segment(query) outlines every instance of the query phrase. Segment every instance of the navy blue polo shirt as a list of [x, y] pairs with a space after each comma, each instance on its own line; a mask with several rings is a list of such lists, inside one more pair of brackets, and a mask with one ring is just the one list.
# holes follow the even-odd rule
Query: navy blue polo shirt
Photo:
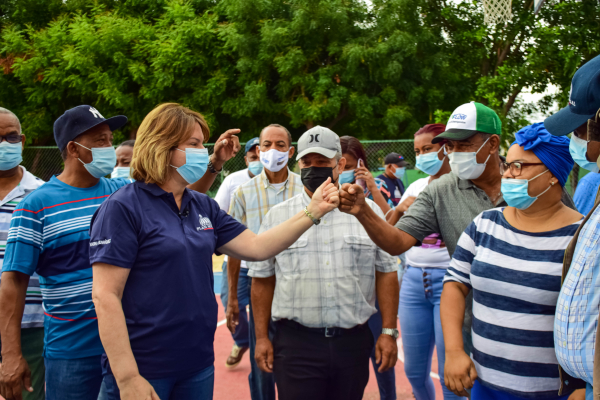
[[[90, 262], [110, 264], [130, 270], [123, 294], [122, 303], [132, 350], [141, 375], [149, 380], [192, 374], [214, 364], [213, 342], [217, 323], [217, 304], [215, 299], [212, 266], [212, 255], [219, 248], [242, 233], [246, 228], [219, 208], [218, 204], [206, 195], [186, 189], [182, 197], [181, 212], [177, 207], [174, 197], [154, 184], [135, 182], [118, 190], [103, 203], [93, 216], [90, 232]], [[105, 371], [111, 371], [105, 354], [103, 360]]]

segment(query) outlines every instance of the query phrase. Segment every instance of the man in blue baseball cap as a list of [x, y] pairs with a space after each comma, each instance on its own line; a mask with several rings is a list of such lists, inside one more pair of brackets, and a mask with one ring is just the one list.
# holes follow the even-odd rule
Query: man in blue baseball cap
[[[131, 179], [106, 179], [116, 165], [116, 154], [112, 144], [114, 131], [124, 126], [128, 120], [124, 115], [105, 119], [97, 109], [88, 105], [81, 105], [66, 111], [54, 124], [54, 137], [64, 161], [64, 170], [24, 199], [14, 212], [7, 240], [0, 293], [0, 335], [2, 339], [2, 364], [0, 368], [0, 395], [8, 399], [21, 399], [21, 390], [30, 387], [30, 370], [21, 353], [20, 332], [28, 279], [35, 272], [39, 275], [45, 318], [44, 358], [46, 370], [46, 400], [86, 400], [98, 398], [102, 379], [101, 357], [103, 350], [99, 337], [97, 319], [92, 297], [92, 270], [89, 260], [89, 230], [92, 216], [103, 201], [121, 187], [131, 182]], [[232, 156], [239, 144], [233, 134], [240, 130], [230, 130], [219, 138], [208, 169], [212, 171], [190, 188], [195, 190], [209, 187], [224, 162]]]
[[[227, 310], [229, 297], [233, 298], [233, 303], [237, 303], [238, 321], [238, 325], [232, 335], [234, 340], [234, 344], [230, 354], [226, 361], [226, 368], [231, 369], [236, 368], [249, 348], [249, 334], [248, 321], [246, 309], [249, 303], [250, 297], [248, 269], [245, 261], [236, 260], [239, 265], [239, 279], [228, 279], [228, 257], [225, 256], [222, 268], [221, 288], [220, 295], [223, 306]], [[263, 169], [263, 165], [260, 161], [258, 147], [260, 142], [258, 136], [251, 139], [246, 143], [244, 161], [248, 168], [232, 173], [225, 178], [216, 195], [215, 200], [219, 205], [222, 210], [228, 212], [230, 207], [233, 196], [238, 187], [261, 173]], [[237, 283], [237, 295], [229, 296], [229, 285]]]
[[[563, 271], [563, 285], [558, 299], [554, 330], [555, 351], [560, 365], [566, 373], [587, 383], [585, 399], [600, 398], [600, 350], [600, 333], [598, 329], [600, 302], [600, 258], [597, 251], [597, 239], [600, 234], [600, 209], [597, 201], [582, 223], [573, 240], [565, 252]], [[555, 135], [565, 135], [572, 132], [570, 151], [573, 158], [581, 167], [590, 171], [593, 177], [597, 176], [600, 151], [600, 138], [598, 134], [598, 114], [600, 110], [600, 55], [582, 65], [573, 77], [569, 105], [544, 121], [545, 126], [549, 132]], [[593, 197], [595, 193], [588, 193]]]

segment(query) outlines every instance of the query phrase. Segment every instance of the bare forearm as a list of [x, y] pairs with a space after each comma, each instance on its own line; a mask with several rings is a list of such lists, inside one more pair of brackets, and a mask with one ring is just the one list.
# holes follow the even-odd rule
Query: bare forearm
[[376, 272], [376, 288], [379, 307], [382, 316], [383, 328], [388, 328], [395, 329], [397, 326], [397, 316], [399, 297], [399, 288], [397, 271], [388, 273]]
[[115, 294], [109, 292], [98, 294], [94, 292], [94, 302], [97, 315], [100, 337], [106, 353], [111, 365], [111, 369], [118, 383], [126, 381], [139, 375], [139, 371], [130, 345], [128, 332], [121, 301]]
[[371, 194], [373, 198], [373, 200], [380, 208], [384, 215], [390, 210], [390, 207], [380, 191], [375, 187], [375, 190], [371, 190]]
[[361, 211], [356, 217], [363, 226], [371, 239], [380, 248], [392, 255], [398, 255], [405, 252], [417, 243], [416, 239], [404, 232], [396, 228], [380, 218], [369, 206], [364, 206]]
[[262, 339], [268, 339], [269, 324], [271, 317], [271, 309], [274, 293], [276, 280], [275, 276], [265, 278], [253, 278], [252, 283], [251, 295], [252, 311], [255, 323], [255, 332], [257, 340]]
[[24, 311], [27, 288], [29, 281], [29, 276], [18, 272], [4, 272], [2, 276], [0, 287], [0, 336], [2, 339], [2, 354], [3, 358], [15, 356], [20, 357], [22, 353], [21, 350], [21, 323]]
[[229, 257], [227, 263], [227, 277], [228, 283], [229, 299], [233, 298], [237, 299], [238, 288], [239, 274], [241, 266], [241, 260], [237, 259], [233, 257]]
[[465, 303], [465, 299], [469, 289], [463, 284], [456, 282], [449, 282], [444, 285], [441, 297], [440, 311], [446, 352], [460, 351], [464, 351], [462, 332], [462, 326], [464, 321]]
[[387, 223], [393, 226], [395, 225], [404, 214], [397, 206], [395, 209], [394, 209], [388, 214], [387, 219]]

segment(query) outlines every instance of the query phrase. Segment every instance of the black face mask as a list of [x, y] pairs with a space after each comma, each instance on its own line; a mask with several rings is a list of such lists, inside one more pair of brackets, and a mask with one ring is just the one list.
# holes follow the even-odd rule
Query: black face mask
[[331, 182], [335, 183], [333, 176], [333, 169], [337, 167], [337, 163], [336, 166], [332, 168], [328, 167], [310, 167], [301, 169], [301, 179], [304, 186], [310, 191], [314, 193], [319, 186], [329, 178], [331, 178]]

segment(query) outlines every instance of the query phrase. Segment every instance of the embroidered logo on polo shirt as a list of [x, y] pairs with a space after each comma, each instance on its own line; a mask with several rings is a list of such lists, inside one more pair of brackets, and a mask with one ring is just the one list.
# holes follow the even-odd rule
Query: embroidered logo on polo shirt
[[206, 230], [213, 229], [212, 223], [211, 223], [210, 219], [207, 218], [202, 216], [203, 215], [199, 214], [199, 219], [200, 227], [197, 228], [198, 232], [200, 230]]
[[100, 245], [104, 245], [109, 244], [111, 243], [111, 239], [106, 239], [104, 240], [99, 240], [94, 242], [90, 242], [90, 247], [94, 247]]

